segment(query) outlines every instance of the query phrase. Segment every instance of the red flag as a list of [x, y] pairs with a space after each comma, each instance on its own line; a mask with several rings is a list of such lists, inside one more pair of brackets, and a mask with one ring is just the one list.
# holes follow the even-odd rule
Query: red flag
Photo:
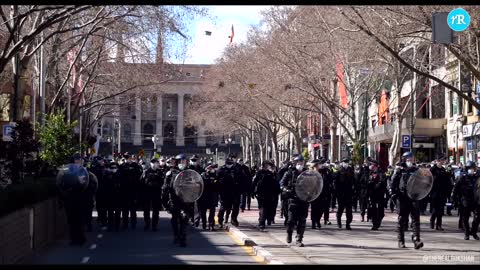
[[344, 77], [343, 72], [344, 74], [343, 64], [341, 63], [337, 63], [337, 70], [338, 86], [339, 94], [341, 103], [344, 108], [347, 108], [348, 106], [347, 95], [345, 86], [344, 81]]
[[229, 37], [230, 39], [229, 45], [230, 44], [233, 42], [234, 32], [234, 27], [232, 23], [231, 34]]

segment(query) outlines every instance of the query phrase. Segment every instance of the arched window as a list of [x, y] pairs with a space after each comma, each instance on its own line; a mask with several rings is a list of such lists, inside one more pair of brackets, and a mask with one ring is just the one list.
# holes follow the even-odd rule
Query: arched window
[[112, 131], [111, 124], [109, 122], [105, 122], [103, 125], [103, 134], [101, 135], [106, 136], [110, 136], [112, 135]]
[[126, 140], [130, 140], [131, 138], [132, 129], [130, 124], [124, 124], [123, 129], [123, 135], [125, 139]]
[[149, 123], [146, 123], [143, 128], [143, 136], [147, 137], [151, 137], [154, 134], [153, 129], [153, 125]]
[[163, 136], [167, 138], [173, 138], [174, 136], [174, 128], [172, 124], [171, 123], [167, 123], [164, 128], [164, 132]]

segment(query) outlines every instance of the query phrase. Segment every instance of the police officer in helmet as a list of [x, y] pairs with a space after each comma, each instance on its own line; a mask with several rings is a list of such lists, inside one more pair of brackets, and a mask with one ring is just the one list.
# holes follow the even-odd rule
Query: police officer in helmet
[[[160, 167], [158, 160], [154, 158], [150, 160], [150, 167], [144, 171], [142, 178], [142, 182], [143, 190], [142, 195], [144, 215], [144, 221], [145, 225], [144, 230], [148, 230], [151, 224], [152, 231], [156, 231], [159, 220], [159, 212], [161, 208], [161, 203], [162, 187], [164, 183], [164, 177], [166, 172]], [[152, 219], [150, 219], [150, 212], [152, 209]]]
[[297, 247], [302, 247], [305, 245], [302, 242], [306, 224], [306, 220], [308, 213], [308, 209], [309, 203], [301, 200], [297, 196], [295, 190], [295, 186], [298, 176], [303, 172], [307, 170], [304, 166], [305, 164], [303, 156], [297, 155], [293, 161], [294, 167], [290, 168], [283, 176], [280, 184], [282, 191], [288, 199], [288, 218], [287, 237], [286, 242], [291, 244], [292, 240], [292, 235], [295, 226], [297, 228], [296, 243]]
[[223, 227], [224, 221], [228, 223], [228, 218], [231, 212], [231, 223], [234, 227], [239, 225], [237, 218], [240, 210], [240, 203], [243, 183], [242, 182], [242, 178], [237, 166], [235, 166], [235, 162], [233, 157], [228, 157], [226, 161], [225, 165], [220, 168], [217, 172], [217, 177], [220, 182], [221, 188], [220, 198], [221, 202], [221, 206], [218, 215], [218, 220], [221, 229]]
[[170, 161], [171, 165], [170, 170], [166, 174], [165, 181], [162, 190], [162, 201], [163, 205], [172, 216], [171, 221], [172, 228], [174, 235], [174, 243], [178, 244], [182, 247], [186, 247], [186, 237], [188, 222], [194, 213], [194, 203], [185, 203], [179, 198], [175, 192], [174, 186], [174, 180], [180, 172], [188, 168], [187, 157], [185, 154], [180, 154]]
[[278, 195], [280, 190], [276, 177], [274, 170], [274, 164], [270, 161], [267, 160], [262, 163], [262, 169], [257, 172], [253, 179], [252, 187], [253, 193], [252, 197], [256, 197], [258, 202], [259, 212], [259, 228], [262, 232], [265, 228], [265, 223], [267, 219], [268, 219], [272, 212], [276, 210], [275, 204], [278, 199]]
[[[468, 241], [470, 235], [476, 240], [480, 240], [479, 236], [477, 234], [480, 221], [480, 190], [479, 176], [475, 162], [471, 161], [467, 161], [465, 165], [466, 174], [464, 171], [460, 176], [453, 189], [453, 196], [454, 200], [458, 200], [461, 205], [459, 208], [462, 212], [460, 216], [464, 231], [464, 239]], [[472, 212], [473, 214], [473, 219], [471, 228], [469, 225], [469, 219]]]
[[413, 229], [412, 239], [415, 249], [419, 249], [423, 247], [423, 243], [420, 239], [420, 201], [411, 199], [407, 194], [407, 183], [409, 179], [418, 169], [414, 164], [413, 154], [411, 152], [407, 152], [402, 155], [405, 162], [406, 167], [397, 167], [397, 168], [392, 177], [392, 184], [391, 189], [392, 195], [392, 199], [396, 200], [397, 210], [399, 215], [397, 228], [398, 234], [398, 248], [406, 248], [405, 244], [404, 233], [407, 228], [409, 216], [410, 215], [412, 219]]

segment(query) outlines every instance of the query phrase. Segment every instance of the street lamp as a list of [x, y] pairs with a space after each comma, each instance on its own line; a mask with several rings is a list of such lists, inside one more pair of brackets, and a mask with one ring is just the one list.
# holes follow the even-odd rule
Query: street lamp
[[230, 157], [231, 151], [231, 146], [230, 148], [232, 141], [231, 137], [229, 137], [226, 141], [225, 139], [225, 144], [229, 145], [228, 146], [228, 153]]
[[107, 141], [107, 142], [111, 143], [112, 153], [112, 160], [114, 160], [114, 136], [108, 136], [106, 137]]

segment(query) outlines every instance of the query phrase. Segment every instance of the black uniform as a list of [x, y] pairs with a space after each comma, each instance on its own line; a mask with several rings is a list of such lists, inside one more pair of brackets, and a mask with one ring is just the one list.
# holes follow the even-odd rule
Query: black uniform
[[173, 166], [166, 174], [164, 184], [162, 188], [162, 201], [163, 205], [172, 216], [171, 221], [172, 228], [174, 235], [174, 243], [179, 243], [182, 247], [186, 246], [186, 232], [188, 224], [189, 219], [194, 215], [194, 203], [185, 203], [177, 196], [173, 187], [174, 181], [176, 177], [181, 171], [177, 166]]
[[106, 166], [101, 166], [98, 162], [90, 168], [90, 172], [92, 172], [96, 177], [98, 181], [98, 187], [95, 198], [95, 207], [97, 211], [98, 216], [98, 220], [103, 228], [107, 223], [107, 213], [108, 189], [106, 184], [104, 178], [106, 171]]
[[244, 211], [246, 209], [250, 210], [251, 201], [251, 197], [252, 189], [251, 191], [252, 183], [252, 177], [249, 167], [244, 164], [237, 164], [239, 170], [241, 174], [243, 186], [242, 189], [240, 208]]
[[204, 182], [204, 189], [202, 194], [198, 201], [197, 201], [203, 228], [206, 229], [207, 219], [207, 210], [209, 211], [208, 220], [208, 230], [214, 230], [215, 220], [214, 220], [216, 208], [218, 205], [220, 188], [220, 184], [216, 176], [215, 172], [206, 171], [202, 174], [202, 178]]
[[[285, 193], [281, 193], [281, 219], [282, 217], [285, 219], [284, 224], [286, 227], [288, 220], [288, 199], [289, 198], [285, 197]], [[279, 170], [277, 174], [277, 180], [280, 186], [280, 184], [281, 180], [285, 174], [292, 166], [292, 165], [289, 161], [288, 163], [282, 166]]]
[[264, 230], [266, 220], [272, 217], [276, 211], [276, 203], [278, 200], [278, 196], [280, 192], [280, 187], [278, 184], [275, 173], [265, 169], [262, 169], [257, 172], [253, 180], [252, 187], [253, 195], [257, 197], [258, 204], [259, 210], [259, 228]]
[[106, 198], [107, 202], [107, 215], [108, 231], [119, 231], [120, 226], [121, 214], [121, 207], [122, 197], [120, 183], [120, 178], [117, 170], [116, 172], [109, 170], [107, 170], [104, 176], [103, 180], [103, 184], [105, 188], [108, 193]]
[[141, 166], [134, 162], [129, 163], [124, 163], [119, 166], [118, 174], [120, 178], [120, 182], [122, 202], [121, 208], [122, 210], [122, 217], [123, 227], [125, 230], [128, 226], [129, 220], [129, 214], [130, 216], [130, 224], [133, 230], [135, 229], [137, 220], [136, 211], [138, 202], [138, 198], [140, 185], [140, 179], [142, 175], [143, 171]]
[[324, 219], [324, 224], [328, 224], [326, 223], [329, 222], [329, 211], [331, 199], [332, 179], [332, 175], [330, 170], [326, 167], [318, 170], [318, 171], [322, 176], [323, 182], [323, 186], [322, 191], [318, 198], [311, 202], [311, 213], [312, 229], [321, 228], [320, 220], [323, 215]]
[[337, 173], [336, 177], [334, 179], [334, 187], [336, 198], [338, 202], [338, 209], [336, 214], [338, 227], [340, 228], [342, 227], [341, 218], [345, 210], [346, 212], [346, 229], [351, 230], [350, 225], [352, 221], [353, 217], [352, 210], [352, 200], [354, 193], [354, 170], [350, 166], [346, 168], [342, 167]]
[[[145, 230], [149, 229], [151, 224], [152, 231], [156, 231], [159, 220], [159, 213], [162, 207], [162, 202], [161, 198], [162, 194], [162, 189], [166, 172], [166, 167], [161, 167], [157, 169], [148, 168], [144, 173], [142, 177], [142, 200], [144, 215]], [[150, 218], [150, 211], [152, 211], [152, 218]]]
[[392, 176], [392, 172], [388, 171], [385, 174], [385, 180], [387, 184], [387, 190], [388, 192], [386, 194], [386, 207], [388, 207], [391, 211], [393, 213], [395, 209], [395, 203], [393, 199], [391, 197], [391, 191], [390, 193], [391, 188]]
[[217, 172], [217, 177], [220, 182], [221, 188], [220, 196], [221, 204], [220, 209], [218, 213], [218, 220], [221, 227], [223, 226], [224, 222], [228, 222], [229, 217], [231, 213], [231, 220], [233, 225], [238, 224], [237, 218], [240, 210], [240, 199], [243, 185], [242, 180], [240, 173], [234, 164], [230, 169], [224, 164]]
[[83, 175], [86, 180], [82, 183], [74, 183], [69, 182], [67, 177], [63, 177], [57, 176], [57, 185], [60, 197], [60, 198], [64, 204], [70, 236], [71, 242], [70, 244], [83, 244], [86, 242], [85, 229], [85, 217], [86, 219], [85, 210], [85, 195], [89, 180], [89, 175], [86, 169], [82, 167], [80, 168], [73, 164], [69, 164], [69, 172], [76, 171], [78, 175]]
[[358, 185], [356, 190], [358, 193], [359, 202], [360, 206], [360, 212], [362, 219], [362, 223], [364, 220], [366, 212], [367, 214], [367, 222], [370, 218], [367, 212], [369, 200], [368, 195], [368, 183], [370, 179], [370, 171], [368, 167], [369, 166], [362, 166], [359, 174], [357, 180]]
[[[459, 201], [460, 205], [459, 210], [461, 213], [460, 215], [465, 235], [465, 239], [468, 241], [469, 235], [473, 235], [477, 240], [478, 227], [480, 223], [480, 203], [478, 199], [478, 180], [480, 176], [478, 174], [472, 175], [467, 174], [463, 173], [455, 185], [453, 191], [453, 198]], [[473, 219], [471, 228], [469, 225], [469, 218], [473, 212]]]
[[95, 197], [98, 187], [98, 182], [97, 178], [93, 173], [89, 172], [89, 183], [85, 192], [84, 195], [85, 209], [84, 207], [85, 213], [84, 211], [85, 217], [85, 223], [87, 227], [87, 231], [91, 232], [92, 230], [92, 217], [93, 211], [95, 204]]
[[449, 173], [444, 168], [433, 165], [430, 170], [433, 176], [433, 184], [431, 192], [431, 204], [432, 214], [430, 220], [430, 225], [432, 229], [436, 226], [436, 230], [442, 230], [442, 219], [444, 212], [444, 207], [447, 201], [451, 187], [451, 178]]
[[383, 173], [379, 171], [375, 172], [371, 171], [370, 173], [369, 180], [367, 186], [367, 197], [369, 204], [369, 210], [371, 217], [373, 225], [372, 230], [376, 230], [380, 227], [382, 220], [384, 216], [385, 202], [385, 195], [387, 192], [387, 185]]
[[298, 177], [302, 172], [308, 170], [303, 167], [303, 171], [299, 171], [295, 168], [291, 168], [283, 175], [281, 182], [281, 187], [285, 198], [288, 198], [288, 225], [287, 229], [288, 237], [291, 242], [291, 238], [295, 225], [297, 229], [296, 242], [302, 242], [306, 224], [306, 219], [308, 215], [308, 209], [309, 203], [301, 200], [298, 198], [295, 192], [295, 187], [296, 181]]
[[[191, 218], [191, 222], [195, 224], [196, 227], [198, 227], [201, 218], [200, 215], [197, 203], [199, 202], [195, 202], [194, 213], [194, 214]], [[201, 175], [205, 172], [205, 168], [198, 164], [194, 165], [192, 164], [188, 166], [188, 169], [194, 170], [195, 171]]]
[[[412, 200], [408, 197], [406, 188], [408, 180], [412, 174], [413, 174], [419, 169], [414, 166], [411, 167], [404, 167], [397, 169], [394, 173], [392, 177], [392, 193], [393, 199], [396, 199], [397, 211], [399, 216], [398, 219], [398, 223], [397, 227], [399, 244], [404, 245], [405, 241], [404, 237], [404, 233], [408, 226], [409, 215], [412, 219], [413, 230], [412, 241], [420, 243], [420, 208], [419, 201]], [[423, 244], [419, 247], [423, 246]]]

